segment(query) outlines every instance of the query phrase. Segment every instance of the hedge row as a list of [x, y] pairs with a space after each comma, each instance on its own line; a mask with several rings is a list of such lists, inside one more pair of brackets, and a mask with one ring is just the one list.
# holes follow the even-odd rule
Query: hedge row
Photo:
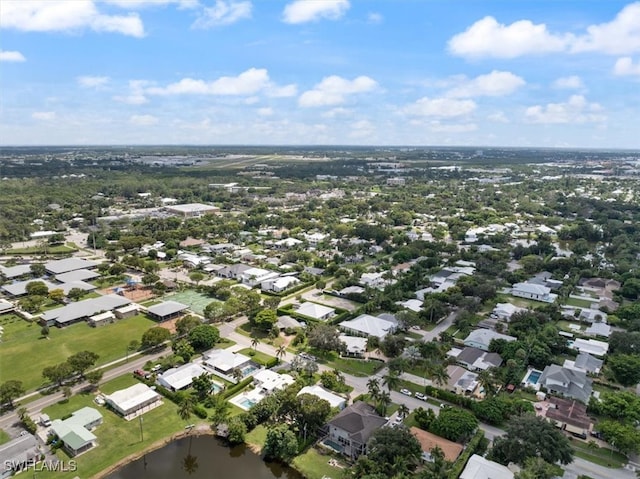
[[449, 479], [458, 479], [469, 459], [476, 451], [481, 453], [483, 448], [483, 442], [485, 442], [484, 448], [486, 449], [486, 441], [484, 435], [484, 433], [480, 428], [468, 443], [464, 451], [457, 459], [449, 472]]
[[425, 393], [430, 396], [447, 401], [467, 409], [471, 409], [474, 402], [472, 399], [462, 396], [456, 394], [452, 392], [427, 385], [425, 388]]
[[230, 397], [243, 389], [247, 386], [252, 383], [254, 377], [249, 377], [244, 379], [238, 383], [225, 389], [221, 394], [223, 399], [226, 399]]

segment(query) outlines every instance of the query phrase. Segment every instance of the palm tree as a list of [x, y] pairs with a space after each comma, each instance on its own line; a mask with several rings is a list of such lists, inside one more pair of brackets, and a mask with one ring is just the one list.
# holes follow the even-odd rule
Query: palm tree
[[382, 391], [379, 395], [377, 401], [377, 405], [378, 411], [382, 416], [386, 416], [387, 409], [388, 407], [391, 403], [391, 398], [389, 393], [384, 391]]
[[229, 417], [230, 413], [231, 404], [225, 399], [221, 396], [217, 395], [212, 398], [211, 408], [212, 410], [210, 417], [212, 421], [212, 425], [215, 427], [227, 421]]
[[493, 375], [491, 368], [486, 370], [481, 371], [478, 375], [478, 380], [480, 384], [484, 389], [486, 396], [492, 396], [496, 393]]
[[388, 374], [384, 376], [383, 380], [383, 384], [387, 387], [389, 394], [392, 389], [398, 388], [397, 387], [399, 386], [400, 382], [400, 378], [398, 374], [397, 373], [389, 372]]
[[284, 357], [286, 353], [286, 349], [284, 345], [280, 345], [276, 350], [275, 353], [276, 357], [280, 360]]
[[234, 368], [232, 372], [232, 375], [234, 379], [238, 382], [240, 382], [243, 378], [244, 377], [242, 371], [238, 368]]
[[335, 376], [337, 381], [340, 382], [344, 382], [344, 377], [343, 373], [339, 370], [335, 368], [332, 371]]
[[188, 393], [183, 395], [179, 403], [179, 407], [177, 413], [182, 420], [186, 421], [190, 419], [193, 414], [196, 403], [195, 399], [192, 394]]
[[406, 418], [410, 413], [410, 411], [408, 407], [404, 404], [401, 404], [398, 409], [398, 413], [402, 418]]
[[442, 386], [446, 384], [449, 379], [449, 376], [445, 368], [441, 365], [434, 368], [431, 375], [433, 380], [437, 385]]
[[380, 385], [378, 379], [374, 377], [370, 379], [367, 383], [367, 387], [368, 389], [369, 395], [373, 400], [377, 400], [378, 397], [380, 393]]
[[257, 350], [257, 346], [258, 346], [260, 342], [258, 338], [256, 336], [252, 336], [251, 341], [251, 346], [256, 352]]

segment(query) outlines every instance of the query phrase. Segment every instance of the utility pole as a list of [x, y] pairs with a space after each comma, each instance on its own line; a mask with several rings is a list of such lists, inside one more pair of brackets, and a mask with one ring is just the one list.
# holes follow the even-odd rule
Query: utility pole
[[141, 442], [145, 441], [144, 440], [143, 431], [143, 418], [140, 414], [139, 418], [140, 430], [141, 438]]

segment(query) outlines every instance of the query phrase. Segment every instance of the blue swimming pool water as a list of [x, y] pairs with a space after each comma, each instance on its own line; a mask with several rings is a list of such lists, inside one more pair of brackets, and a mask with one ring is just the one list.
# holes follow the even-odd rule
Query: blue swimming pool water
[[531, 383], [532, 384], [537, 384], [539, 379], [541, 375], [541, 372], [537, 371], [533, 371], [529, 374], [527, 382]]
[[240, 404], [246, 408], [249, 409], [255, 406], [256, 402], [248, 398], [244, 398], [238, 402]]

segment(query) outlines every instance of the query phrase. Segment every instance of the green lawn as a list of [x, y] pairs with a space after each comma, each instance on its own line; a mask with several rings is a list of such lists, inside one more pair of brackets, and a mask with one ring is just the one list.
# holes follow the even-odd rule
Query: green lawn
[[[108, 409], [96, 405], [93, 400], [94, 394], [83, 394], [72, 397], [67, 403], [53, 405], [42, 410], [53, 419], [58, 419], [82, 407], [88, 406], [98, 409], [103, 417], [103, 423], [92, 432], [98, 437], [98, 446], [76, 458], [78, 468], [76, 472], [63, 473], [59, 472], [38, 472], [38, 479], [52, 477], [63, 479], [78, 476], [85, 478], [91, 477], [114, 464], [118, 461], [164, 438], [169, 438], [172, 434], [184, 431], [185, 422], [178, 417], [176, 405], [165, 399], [163, 405], [149, 412], [144, 414], [142, 423], [144, 440], [142, 441], [139, 420], [126, 421]], [[59, 458], [68, 462], [69, 458], [64, 451], [60, 450], [57, 454]], [[106, 389], [112, 389], [111, 384], [107, 382]]]
[[275, 358], [272, 356], [262, 352], [254, 350], [253, 348], [246, 348], [237, 352], [243, 354], [250, 357], [257, 363], [264, 366], [270, 364]]
[[267, 427], [263, 425], [258, 425], [251, 431], [245, 436], [245, 442], [250, 445], [258, 448], [261, 450], [263, 447], [266, 439], [267, 431]]
[[11, 318], [0, 321], [4, 328], [4, 332], [0, 346], [0, 362], [3, 366], [0, 370], [0, 383], [10, 379], [18, 379], [22, 381], [26, 390], [33, 390], [43, 384], [42, 371], [45, 367], [57, 364], [64, 361], [71, 355], [83, 350], [88, 350], [99, 354], [98, 366], [125, 356], [127, 346], [132, 339], [139, 339], [146, 330], [155, 325], [152, 320], [140, 315], [98, 328], [94, 328], [83, 322], [63, 328], [51, 327], [48, 340], [41, 337], [39, 324], [27, 322], [21, 319]]
[[346, 467], [346, 465], [339, 456], [330, 454], [322, 455], [314, 448], [309, 448], [305, 453], [294, 458], [292, 465], [295, 469], [302, 473], [305, 478], [310, 479], [335, 479], [342, 478], [344, 474], [344, 469], [342, 468], [329, 465], [329, 459], [336, 460]]
[[624, 455], [620, 453], [607, 448], [591, 447], [586, 443], [576, 440], [572, 440], [571, 443], [573, 449], [576, 456], [602, 466], [616, 468], [621, 468], [628, 462], [628, 458]]
[[11, 438], [10, 437], [5, 431], [0, 429], [0, 445], [9, 442]]
[[589, 308], [590, 306], [593, 302], [597, 302], [598, 300], [594, 298], [594, 300], [592, 301], [583, 300], [575, 298], [567, 298], [566, 302], [565, 304], [569, 306], [579, 307], [584, 308]]
[[99, 387], [100, 392], [107, 395], [112, 394], [116, 391], [129, 387], [140, 382], [131, 374], [124, 374], [104, 384], [101, 384]]
[[382, 361], [372, 360], [365, 360], [344, 358], [340, 357], [334, 352], [322, 355], [317, 353], [315, 350], [311, 352], [319, 358], [319, 362], [328, 366], [339, 370], [345, 373], [361, 377], [367, 377], [373, 375], [385, 365]]

